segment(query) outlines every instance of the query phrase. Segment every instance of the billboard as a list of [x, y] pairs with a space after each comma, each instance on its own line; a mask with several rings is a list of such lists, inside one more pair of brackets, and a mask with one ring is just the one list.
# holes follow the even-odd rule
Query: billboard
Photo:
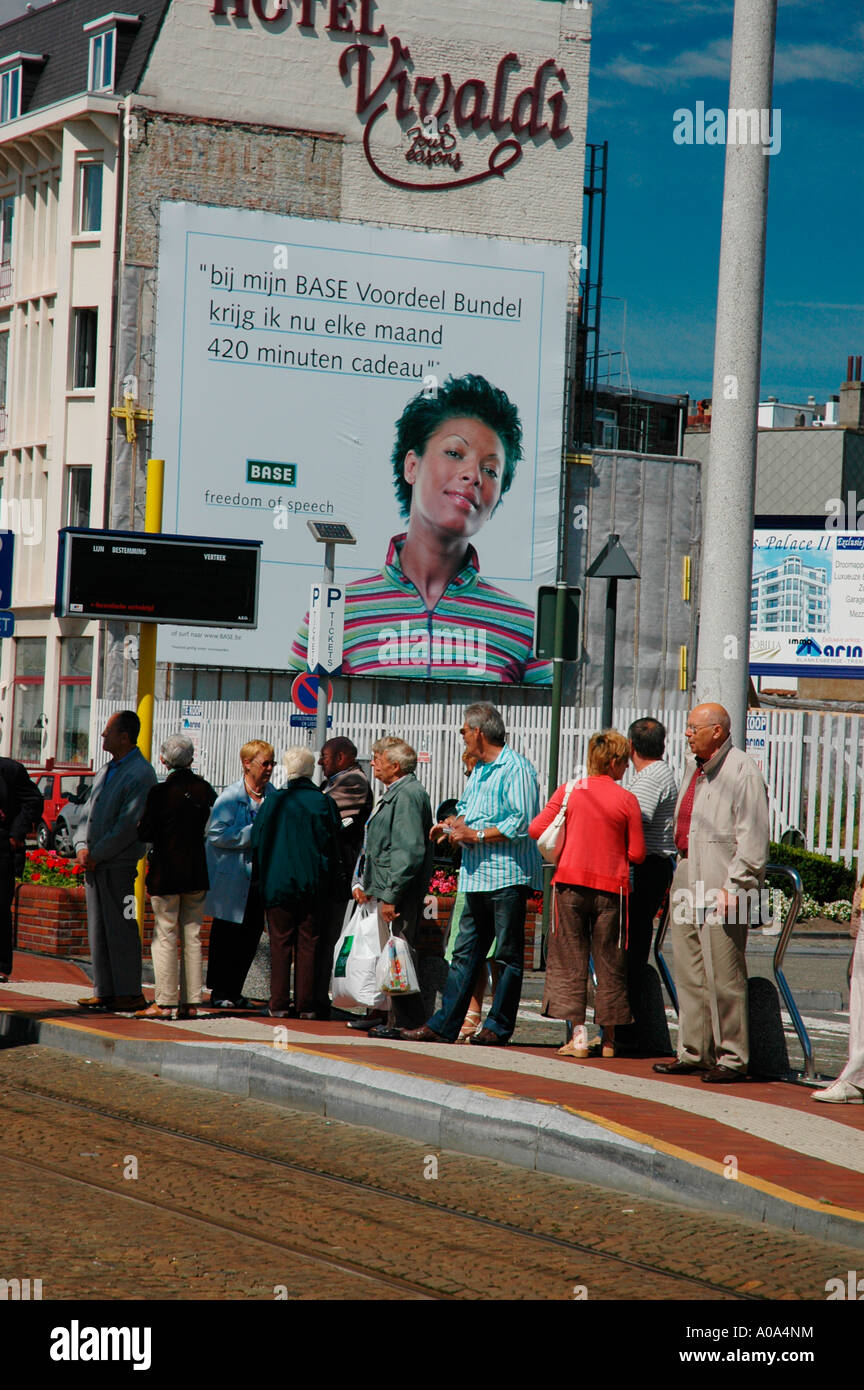
[[757, 675], [864, 677], [864, 532], [832, 529], [820, 518], [755, 518], [751, 598], [750, 673]]
[[164, 529], [201, 534], [229, 532], [263, 542], [258, 632], [160, 628], [158, 659], [188, 663], [303, 670], [306, 665], [310, 585], [321, 579], [323, 551], [305, 524], [309, 520], [346, 522], [358, 543], [337, 553], [336, 583], [346, 588], [342, 674], [539, 684], [551, 681], [550, 664], [531, 659], [537, 587], [555, 580], [562, 431], [568, 248], [164, 203], [160, 233], [154, 452], [166, 459]]

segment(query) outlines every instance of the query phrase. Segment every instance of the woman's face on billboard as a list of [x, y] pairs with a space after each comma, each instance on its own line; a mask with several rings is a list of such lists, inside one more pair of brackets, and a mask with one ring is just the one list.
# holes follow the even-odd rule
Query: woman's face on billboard
[[482, 528], [500, 498], [505, 459], [504, 447], [496, 432], [482, 422], [473, 418], [455, 417], [444, 421], [428, 439], [422, 455], [409, 450], [404, 463], [404, 477], [413, 488], [409, 522], [422, 521], [433, 529], [455, 536], [471, 537]]

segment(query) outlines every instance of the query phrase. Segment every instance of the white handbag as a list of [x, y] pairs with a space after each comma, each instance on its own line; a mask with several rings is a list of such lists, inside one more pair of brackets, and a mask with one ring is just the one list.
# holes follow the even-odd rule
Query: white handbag
[[570, 795], [576, 784], [574, 780], [566, 784], [565, 795], [561, 806], [554, 818], [542, 833], [537, 842], [542, 858], [548, 863], [557, 864], [564, 847], [566, 835], [566, 813]]

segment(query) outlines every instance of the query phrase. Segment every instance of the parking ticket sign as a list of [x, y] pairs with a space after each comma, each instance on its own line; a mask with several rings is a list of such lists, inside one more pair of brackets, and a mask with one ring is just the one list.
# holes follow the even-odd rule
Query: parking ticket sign
[[311, 585], [309, 611], [309, 630], [307, 668], [309, 672], [319, 675], [337, 674], [341, 671], [343, 639], [345, 596], [344, 588], [338, 585], [321, 582]]

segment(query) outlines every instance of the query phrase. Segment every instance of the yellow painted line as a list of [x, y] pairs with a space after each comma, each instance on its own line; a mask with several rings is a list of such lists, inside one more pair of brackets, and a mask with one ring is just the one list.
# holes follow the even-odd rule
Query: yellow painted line
[[[722, 1177], [725, 1169], [722, 1163], [589, 1111], [582, 1110], [545, 1097], [528, 1097], [520, 1093], [491, 1088], [471, 1083], [446, 1080], [395, 1067], [359, 1060], [355, 1064], [369, 1069], [435, 1081], [439, 1084], [453, 1084], [466, 1090], [498, 1098], [529, 1101], [554, 1107], [595, 1124], [609, 1131]], [[726, 1181], [737, 1181], [753, 1189], [803, 1208], [824, 1213], [828, 1212], [864, 1224], [864, 1212], [816, 1200], [795, 1191], [739, 1170], [738, 1177]], [[302, 1046], [279, 1044], [279, 1050], [299, 1052], [333, 1061], [333, 1054]]]
[[[529, 1097], [520, 1093], [447, 1078], [441, 1078], [383, 1063], [376, 1064], [365, 1059], [353, 1059], [353, 1065], [372, 1071], [386, 1072], [414, 1079], [428, 1080], [440, 1085], [451, 1085], [488, 1097], [545, 1104], [593, 1123], [608, 1131], [722, 1177], [725, 1170], [722, 1163], [599, 1115], [546, 1097]], [[807, 1210], [835, 1215], [864, 1224], [864, 1212], [818, 1201], [803, 1194], [739, 1170], [737, 1178], [727, 1181], [737, 1181], [752, 1189]], [[279, 1051], [296, 1053], [326, 1060], [352, 1061], [352, 1057], [307, 1046], [280, 1042], [269, 1045]], [[113, 1035], [72, 1020], [67, 1021], [52, 1019], [42, 1021], [64, 1028], [86, 1032], [95, 1036], [121, 1041], [135, 1041], [122, 1035]], [[246, 1045], [257, 1040], [217, 1039], [212, 1040]], [[0, 1006], [0, 1013], [20, 1012]], [[188, 1040], [196, 1042], [207, 1040], [196, 1036]]]
[[[26, 1013], [19, 1009], [0, 1007], [0, 1013], [19, 1014], [37, 1023], [84, 1032], [113, 1041], [124, 1041], [123, 1035], [118, 1035], [91, 1027], [75, 1019], [63, 1020], [55, 1018], [41, 1018], [35, 1013]], [[45, 1001], [51, 1005], [56, 1005], [56, 1001]], [[156, 1041], [151, 1038], [143, 1041]]]

